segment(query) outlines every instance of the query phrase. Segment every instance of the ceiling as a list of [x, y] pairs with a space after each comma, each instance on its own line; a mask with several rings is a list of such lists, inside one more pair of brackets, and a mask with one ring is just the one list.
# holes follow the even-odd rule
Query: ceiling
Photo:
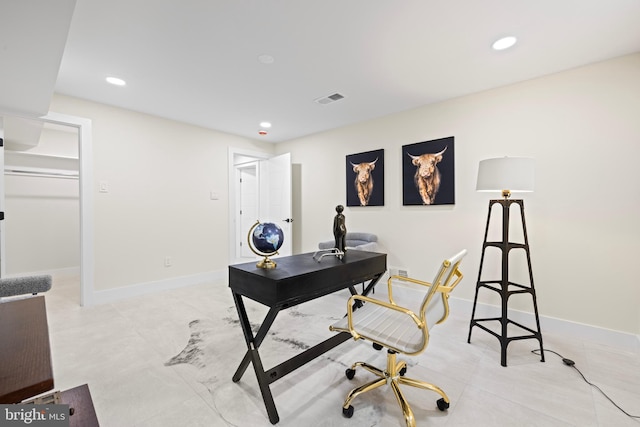
[[[59, 93], [164, 117], [251, 138], [278, 142], [561, 71], [582, 65], [640, 51], [640, 0], [629, 0], [303, 0], [77, 0], [54, 88]], [[492, 42], [504, 35], [515, 35], [519, 41], [513, 48], [498, 52], [491, 49]], [[343, 95], [344, 99], [323, 106], [314, 101], [335, 93]], [[126, 87], [108, 85], [104, 78], [111, 75], [125, 79]], [[257, 135], [262, 120], [273, 123], [266, 136]], [[52, 13], [40, 13], [40, 25], [51, 27]], [[54, 0], [67, 5], [71, 0]], [[38, 0], [49, 5], [53, 0]]]

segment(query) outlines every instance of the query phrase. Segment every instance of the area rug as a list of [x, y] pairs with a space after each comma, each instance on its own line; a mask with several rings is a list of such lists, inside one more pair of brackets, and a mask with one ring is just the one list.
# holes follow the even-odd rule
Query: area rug
[[[384, 367], [386, 355], [384, 351], [376, 352], [366, 343], [349, 340], [270, 385], [280, 419], [279, 426], [372, 426], [389, 425], [382, 422], [389, 404], [395, 405], [391, 392], [387, 397], [384, 389], [374, 391], [359, 399], [356, 412], [351, 420], [342, 416], [342, 403], [349, 390], [372, 379], [371, 374], [361, 369], [352, 381], [347, 380], [344, 373], [355, 361], [366, 361], [378, 366]], [[216, 317], [196, 319], [189, 323], [191, 335], [184, 349], [165, 363], [165, 366], [190, 365], [194, 381], [205, 386], [211, 397], [210, 404], [230, 426], [270, 426], [252, 365], [248, 367], [242, 379], [236, 384], [231, 378], [247, 350], [235, 307], [230, 306]], [[347, 295], [334, 295], [304, 304], [280, 312], [259, 350], [264, 367], [268, 369], [333, 335], [327, 328], [345, 314]], [[255, 334], [267, 311], [266, 308], [250, 301], [244, 303]]]

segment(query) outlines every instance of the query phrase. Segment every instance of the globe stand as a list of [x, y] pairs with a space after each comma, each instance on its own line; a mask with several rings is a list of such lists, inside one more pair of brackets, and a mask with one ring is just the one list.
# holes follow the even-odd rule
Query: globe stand
[[255, 251], [253, 252], [261, 256], [264, 256], [264, 259], [258, 262], [256, 265], [259, 268], [268, 269], [272, 269], [277, 267], [277, 263], [269, 258], [268, 256], [261, 254], [260, 254]]

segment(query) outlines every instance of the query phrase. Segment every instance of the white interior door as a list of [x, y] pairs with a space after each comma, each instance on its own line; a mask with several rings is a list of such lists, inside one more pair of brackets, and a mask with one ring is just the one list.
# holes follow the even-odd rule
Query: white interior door
[[293, 241], [292, 226], [292, 199], [291, 156], [289, 152], [260, 162], [259, 172], [260, 186], [260, 220], [263, 222], [271, 222], [280, 226], [284, 234], [284, 241], [282, 246], [278, 252], [280, 256], [287, 256], [292, 254]]
[[239, 241], [237, 248], [237, 257], [240, 259], [253, 259], [255, 256], [247, 243], [247, 236], [250, 229], [259, 218], [258, 189], [258, 181], [257, 179], [258, 167], [257, 163], [238, 166], [237, 171], [238, 195], [240, 206], [237, 223], [238, 227], [237, 234]]

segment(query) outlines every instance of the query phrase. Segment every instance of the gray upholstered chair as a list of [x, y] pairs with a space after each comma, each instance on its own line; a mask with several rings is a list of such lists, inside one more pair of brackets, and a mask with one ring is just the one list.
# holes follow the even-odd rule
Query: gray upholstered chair
[[[362, 232], [347, 232], [345, 237], [347, 249], [353, 249], [376, 252], [377, 247], [377, 237], [375, 234]], [[335, 247], [335, 240], [331, 240], [318, 243], [318, 249], [323, 250], [331, 249]]]
[[[460, 262], [466, 254], [465, 249], [450, 258], [444, 260], [432, 283], [401, 276], [391, 276], [388, 281], [388, 299], [382, 300], [354, 294], [349, 300], [347, 306], [347, 316], [330, 327], [330, 331], [349, 332], [355, 340], [369, 340], [377, 350], [387, 348], [387, 367], [383, 370], [364, 362], [357, 362], [345, 371], [349, 380], [354, 378], [356, 368], [361, 367], [379, 377], [354, 389], [348, 394], [343, 405], [343, 414], [349, 418], [353, 415], [354, 408], [350, 405], [354, 398], [363, 393], [385, 385], [390, 385], [403, 412], [406, 424], [411, 427], [415, 426], [414, 415], [400, 388], [401, 384], [433, 391], [442, 396], [437, 402], [437, 407], [443, 411], [449, 407], [450, 401], [445, 392], [435, 385], [425, 382], [405, 377], [407, 366], [405, 361], [396, 361], [396, 354], [400, 353], [410, 356], [420, 355], [426, 348], [429, 341], [429, 332], [432, 327], [445, 321], [449, 313], [448, 301], [450, 292], [457, 286], [463, 276], [459, 269]], [[359, 301], [365, 303], [359, 308], [355, 308]]]
[[47, 291], [51, 289], [52, 279], [50, 275], [35, 275], [33, 276], [14, 277], [6, 278], [0, 278], [0, 298], [28, 294], [35, 294]]

